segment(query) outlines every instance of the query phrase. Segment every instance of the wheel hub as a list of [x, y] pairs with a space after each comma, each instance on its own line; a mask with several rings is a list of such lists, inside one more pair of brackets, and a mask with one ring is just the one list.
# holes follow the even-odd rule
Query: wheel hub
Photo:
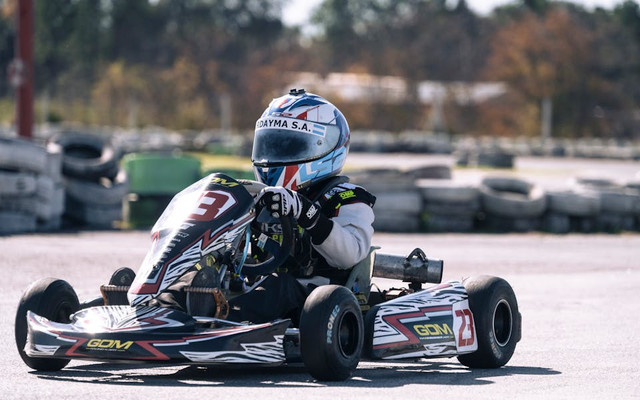
[[510, 339], [512, 334], [513, 317], [511, 308], [509, 304], [505, 299], [501, 299], [496, 305], [493, 314], [493, 333], [497, 343], [502, 347], [506, 346]]

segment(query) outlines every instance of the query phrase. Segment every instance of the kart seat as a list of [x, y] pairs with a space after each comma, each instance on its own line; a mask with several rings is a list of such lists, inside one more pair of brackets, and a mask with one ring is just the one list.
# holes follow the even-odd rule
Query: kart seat
[[361, 307], [368, 302], [371, 286], [371, 281], [373, 273], [373, 268], [375, 256], [375, 251], [381, 247], [376, 246], [372, 246], [367, 256], [352, 268], [345, 285], [348, 288], [356, 295], [361, 305]]

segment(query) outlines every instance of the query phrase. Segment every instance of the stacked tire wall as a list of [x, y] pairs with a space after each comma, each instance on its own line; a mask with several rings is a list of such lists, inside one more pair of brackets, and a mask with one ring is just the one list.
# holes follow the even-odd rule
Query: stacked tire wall
[[420, 189], [423, 199], [423, 227], [425, 231], [432, 232], [469, 232], [473, 231], [476, 217], [480, 209], [480, 196], [478, 188], [448, 180], [432, 180], [418, 180], [417, 185]]
[[[422, 207], [422, 197], [411, 176], [396, 170], [369, 170], [351, 177], [351, 182], [361, 185], [376, 196], [376, 201], [374, 209], [375, 214], [374, 229], [378, 231], [393, 232], [414, 232], [420, 230]], [[378, 210], [385, 210], [379, 213]]]
[[126, 172], [120, 168], [120, 156], [108, 137], [78, 132], [63, 132], [50, 139], [49, 146], [60, 148], [63, 155], [62, 160], [62, 173], [66, 196], [64, 217], [66, 225], [96, 229], [108, 229], [116, 227], [122, 220], [123, 211], [123, 200], [128, 192], [129, 186]]
[[617, 183], [606, 179], [577, 178], [567, 184], [565, 190], [547, 190], [540, 185], [523, 179], [509, 176], [485, 176], [477, 186], [448, 179], [445, 173], [432, 173], [443, 168], [439, 166], [426, 173], [427, 169], [422, 168], [417, 175], [415, 171], [403, 172], [396, 170], [367, 171], [353, 176], [352, 182], [363, 186], [377, 197], [374, 228], [382, 232], [520, 232], [541, 231], [561, 234], [572, 232], [590, 233], [601, 232], [640, 231], [640, 182]]
[[62, 154], [59, 148], [40, 146], [24, 140], [9, 138], [0, 138], [0, 235], [41, 231], [52, 231], [60, 228], [64, 209], [65, 193], [61, 173]]

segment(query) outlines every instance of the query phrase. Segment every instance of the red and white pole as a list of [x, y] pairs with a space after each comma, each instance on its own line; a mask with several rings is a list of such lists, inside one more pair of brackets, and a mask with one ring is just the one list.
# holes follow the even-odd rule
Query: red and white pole
[[12, 83], [16, 88], [16, 126], [19, 137], [32, 138], [33, 133], [34, 113], [34, 70], [33, 66], [34, 54], [34, 5], [33, 0], [18, 0], [17, 18], [16, 22], [17, 30], [16, 56], [10, 67], [10, 78]]

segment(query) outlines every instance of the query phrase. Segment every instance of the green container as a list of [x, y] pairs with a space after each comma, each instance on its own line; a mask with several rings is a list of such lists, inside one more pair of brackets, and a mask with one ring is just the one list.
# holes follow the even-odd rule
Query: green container
[[213, 168], [204, 172], [202, 176], [204, 177], [209, 175], [213, 173], [222, 173], [227, 175], [235, 179], [255, 180], [255, 176], [253, 171], [249, 171], [241, 169], [221, 168], [217, 169]]
[[170, 202], [174, 196], [168, 195], [143, 195], [129, 194], [124, 202], [124, 210], [123, 215], [126, 227], [130, 229], [148, 229], [152, 227]]
[[124, 167], [128, 175], [130, 186], [129, 192], [144, 195], [173, 195], [200, 179], [201, 175], [200, 171], [201, 165], [200, 161], [193, 157], [180, 154], [140, 153], [127, 155], [124, 159]]

